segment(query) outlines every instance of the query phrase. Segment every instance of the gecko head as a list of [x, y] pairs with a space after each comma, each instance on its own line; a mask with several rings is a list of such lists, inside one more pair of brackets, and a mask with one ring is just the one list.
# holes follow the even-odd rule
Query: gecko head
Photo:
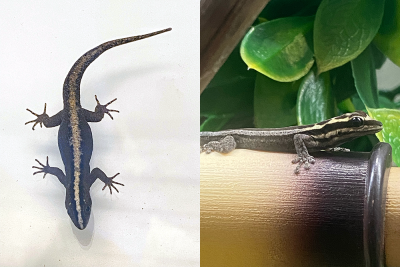
[[350, 113], [346, 113], [337, 117], [324, 121], [317, 123], [313, 126], [314, 130], [311, 130], [312, 135], [315, 140], [323, 141], [326, 147], [336, 147], [344, 143], [365, 135], [374, 134], [382, 130], [382, 123], [369, 117], [365, 112], [361, 111], [357, 111]]
[[355, 111], [357, 112], [343, 114], [348, 116], [348, 127], [354, 129], [354, 131], [358, 131], [364, 133], [364, 135], [367, 134], [374, 134], [382, 130], [383, 126], [381, 122], [374, 119], [368, 116], [368, 114], [362, 111]]
[[78, 201], [76, 201], [75, 197], [72, 193], [72, 195], [67, 192], [67, 196], [66, 201], [65, 203], [68, 214], [76, 227], [81, 230], [85, 229], [90, 219], [92, 202], [89, 194], [85, 194], [84, 196], [81, 195], [78, 199]]
[[320, 129], [324, 134], [328, 136], [330, 135], [334, 137], [337, 136], [352, 136], [356, 137], [376, 133], [382, 130], [383, 126], [381, 122], [371, 118], [365, 112], [361, 111], [356, 111], [351, 113], [346, 113], [328, 120], [320, 122], [315, 124], [315, 129]]

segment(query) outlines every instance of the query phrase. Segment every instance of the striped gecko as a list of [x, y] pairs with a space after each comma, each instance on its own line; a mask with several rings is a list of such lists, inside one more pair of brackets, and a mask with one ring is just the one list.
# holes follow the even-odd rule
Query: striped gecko
[[295, 169], [297, 175], [303, 165], [306, 170], [315, 162], [315, 158], [308, 153], [323, 150], [333, 150], [346, 151], [346, 149], [336, 147], [337, 146], [362, 136], [379, 132], [382, 128], [382, 123], [369, 117], [364, 111], [357, 111], [352, 113], [348, 113], [315, 124], [277, 128], [259, 128], [237, 129], [214, 132], [200, 132], [200, 138], [201, 152], [211, 153], [213, 150], [222, 153], [228, 153], [236, 148], [268, 151], [291, 152], [296, 152], [297, 156], [291, 163], [299, 163]]
[[44, 112], [39, 115], [28, 109], [27, 110], [38, 118], [24, 124], [34, 123], [32, 129], [38, 124], [48, 127], [60, 126], [58, 134], [58, 145], [65, 169], [65, 175], [61, 169], [49, 166], [48, 156], [46, 160], [46, 164], [42, 164], [39, 160], [35, 159], [41, 167], [33, 166], [33, 168], [40, 169], [33, 174], [44, 173], [44, 178], [48, 173], [56, 176], [66, 189], [66, 194], [65, 205], [68, 213], [72, 221], [77, 228], [82, 230], [86, 227], [90, 218], [92, 202], [90, 195], [90, 188], [97, 178], [104, 182], [103, 190], [108, 186], [112, 195], [112, 188], [119, 192], [113, 184], [124, 185], [113, 180], [119, 173], [109, 178], [100, 168], [95, 168], [90, 171], [89, 163], [91, 158], [93, 147], [93, 143], [92, 134], [88, 122], [98, 122], [102, 120], [105, 113], [109, 115], [112, 120], [113, 118], [110, 112], [119, 112], [116, 110], [108, 109], [108, 106], [116, 100], [116, 98], [102, 106], [95, 95], [97, 105], [94, 112], [82, 108], [80, 102], [80, 86], [81, 80], [85, 71], [90, 64], [104, 52], [114, 47], [160, 34], [172, 30], [170, 28], [148, 34], [118, 39], [104, 43], [87, 52], [76, 61], [69, 72], [64, 82], [63, 91], [63, 109], [53, 116], [49, 117], [46, 113], [46, 103], [44, 106]]

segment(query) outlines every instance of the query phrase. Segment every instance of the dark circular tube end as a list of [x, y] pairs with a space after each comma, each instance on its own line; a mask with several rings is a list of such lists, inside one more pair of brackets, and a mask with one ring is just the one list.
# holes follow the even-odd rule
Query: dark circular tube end
[[387, 186], [389, 173], [392, 161], [392, 147], [387, 143], [380, 142], [375, 146], [370, 156], [367, 172], [366, 179], [363, 228], [363, 235], [365, 266], [370, 267], [383, 267], [385, 262], [384, 255], [384, 229], [385, 207]]

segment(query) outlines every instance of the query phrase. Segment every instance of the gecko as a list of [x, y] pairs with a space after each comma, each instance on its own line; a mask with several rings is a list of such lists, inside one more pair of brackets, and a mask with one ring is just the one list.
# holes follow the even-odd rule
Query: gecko
[[56, 176], [66, 189], [65, 207], [70, 218], [75, 226], [81, 230], [85, 229], [90, 218], [91, 212], [92, 202], [90, 194], [90, 187], [98, 178], [105, 184], [102, 190], [108, 187], [112, 195], [112, 188], [119, 192], [115, 185], [125, 186], [123, 184], [113, 180], [119, 173], [109, 177], [99, 168], [95, 168], [90, 171], [89, 163], [91, 158], [93, 147], [93, 142], [92, 133], [88, 122], [100, 122], [107, 113], [112, 120], [113, 118], [110, 112], [120, 112], [117, 110], [109, 109], [108, 106], [112, 103], [117, 100], [116, 98], [102, 106], [95, 94], [95, 99], [97, 103], [94, 112], [88, 110], [81, 107], [80, 98], [80, 86], [83, 75], [89, 65], [104, 52], [114, 47], [146, 38], [159, 34], [170, 31], [171, 27], [163, 30], [158, 31], [147, 34], [113, 40], [104, 43], [90, 50], [81, 56], [74, 64], [67, 75], [64, 82], [63, 89], [63, 109], [56, 114], [50, 117], [46, 112], [46, 104], [45, 102], [43, 114], [38, 114], [28, 109], [27, 110], [38, 118], [27, 122], [25, 124], [33, 123], [32, 129], [34, 131], [36, 124], [43, 125], [47, 128], [59, 126], [58, 137], [58, 146], [64, 166], [65, 175], [61, 169], [49, 165], [48, 157], [46, 157], [46, 164], [41, 163], [39, 160], [35, 159], [39, 166], [32, 166], [37, 169], [33, 174], [44, 173], [43, 179], [48, 174]]
[[315, 163], [315, 158], [308, 153], [322, 150], [349, 151], [347, 149], [336, 147], [344, 143], [365, 135], [377, 133], [382, 130], [382, 123], [369, 117], [364, 111], [357, 111], [356, 112], [348, 113], [317, 123], [309, 125], [294, 126], [279, 128], [251, 128], [228, 130], [213, 132], [200, 132], [200, 138], [201, 152], [211, 153], [213, 150], [222, 153], [228, 153], [236, 148], [266, 151], [291, 152], [297, 153], [297, 157], [292, 162], [293, 164], [298, 163], [294, 172], [298, 174], [302, 166], [307, 170]]

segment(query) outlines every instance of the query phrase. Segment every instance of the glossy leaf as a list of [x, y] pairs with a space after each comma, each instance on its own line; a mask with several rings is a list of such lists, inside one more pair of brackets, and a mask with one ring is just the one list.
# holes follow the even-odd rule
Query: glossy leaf
[[351, 98], [352, 100], [352, 102], [355, 108], [355, 110], [365, 111], [366, 113], [367, 109], [364, 104], [362, 100], [360, 98], [358, 94], [357, 94], [355, 95]]
[[334, 95], [337, 102], [338, 103], [352, 96], [357, 93], [350, 63], [346, 63], [345, 65], [341, 66], [330, 71], [333, 95]]
[[393, 151], [393, 161], [400, 167], [400, 110], [392, 109], [368, 109], [369, 113], [373, 118], [382, 122], [383, 126], [383, 130], [377, 134], [376, 134], [380, 141], [383, 141], [391, 144]]
[[316, 14], [314, 30], [314, 50], [319, 73], [327, 71], [342, 65], [357, 57], [369, 44], [377, 33], [380, 26], [383, 14], [384, 1], [370, 0], [323, 0], [320, 5]]
[[201, 130], [214, 131], [228, 128], [253, 127], [253, 108], [254, 88], [256, 72], [251, 70], [249, 71], [240, 57], [239, 46], [237, 46], [217, 73], [200, 97], [200, 115], [205, 119], [201, 125]]
[[379, 91], [380, 95], [384, 96], [389, 99], [393, 101], [396, 96], [399, 95], [400, 97], [400, 86], [399, 86], [395, 88], [394, 88], [391, 90], [381, 90], [380, 93]]
[[348, 98], [342, 101], [337, 104], [338, 109], [343, 113], [350, 113], [356, 111], [356, 109], [353, 103], [350, 98]]
[[233, 114], [229, 115], [225, 115], [219, 116], [218, 115], [212, 116], [207, 117], [203, 123], [201, 123], [200, 130], [201, 131], [218, 131], [224, 128], [225, 125], [233, 118]]
[[384, 14], [381, 26], [374, 40], [375, 45], [392, 61], [397, 65], [400, 66], [400, 0], [386, 0], [385, 3]]
[[270, 20], [274, 20], [274, 19], [292, 16], [310, 16], [315, 14], [319, 5], [322, 0], [270, 0], [260, 15]]
[[247, 64], [250, 69], [254, 69], [263, 74], [277, 81], [288, 82], [297, 80], [306, 74], [312, 66], [314, 62], [312, 49], [309, 45], [311, 41], [312, 30], [314, 17], [289, 17], [266, 22], [251, 28], [242, 41], [240, 51], [243, 61]]
[[375, 65], [375, 69], [380, 69], [385, 62], [387, 58], [376, 46], [373, 41], [370, 45], [371, 47], [372, 53], [374, 60]]
[[370, 47], [367, 47], [357, 58], [351, 61], [352, 70], [356, 88], [359, 95], [366, 107], [371, 108], [378, 108], [379, 106], [377, 84], [376, 73], [374, 61], [372, 53]]
[[377, 137], [373, 135], [369, 135], [367, 136], [363, 136], [341, 145], [339, 146], [350, 149], [352, 151], [361, 151], [365, 152], [367, 151], [371, 151], [373, 148], [379, 141]]
[[334, 116], [334, 99], [332, 94], [331, 83], [329, 73], [323, 73], [317, 76], [317, 71], [314, 67], [303, 79], [298, 92], [297, 105], [297, 119], [299, 125], [304, 125], [316, 123], [330, 118]]
[[379, 100], [380, 108], [394, 109], [397, 108], [397, 105], [389, 99], [386, 97], [379, 95]]
[[285, 83], [275, 81], [261, 74], [257, 74], [254, 96], [254, 114], [255, 126], [261, 128], [275, 128], [296, 125], [296, 112], [295, 107], [298, 87], [300, 83], [298, 81]]

